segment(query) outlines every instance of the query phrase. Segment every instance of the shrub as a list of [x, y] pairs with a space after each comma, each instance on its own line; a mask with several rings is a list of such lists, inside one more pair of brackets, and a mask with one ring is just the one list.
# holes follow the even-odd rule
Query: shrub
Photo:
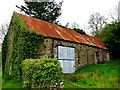
[[62, 81], [63, 80], [61, 76], [62, 76], [62, 71], [61, 66], [58, 60], [56, 59], [49, 58], [47, 57], [43, 57], [45, 58], [37, 59], [27, 59], [22, 62], [23, 67], [22, 69], [24, 81], [24, 86], [26, 87], [30, 87], [34, 88], [32, 87], [37, 88], [35, 87], [40, 88], [47, 88], [60, 87], [60, 84]]

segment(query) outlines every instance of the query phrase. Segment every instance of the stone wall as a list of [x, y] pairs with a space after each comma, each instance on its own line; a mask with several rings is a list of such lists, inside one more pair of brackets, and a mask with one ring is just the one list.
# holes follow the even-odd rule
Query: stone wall
[[79, 68], [89, 64], [95, 64], [104, 63], [110, 60], [109, 55], [110, 55], [108, 51], [95, 47], [89, 45], [81, 44], [73, 42], [70, 42], [62, 40], [50, 38], [46, 38], [48, 39], [44, 39], [42, 44], [41, 45], [39, 50], [36, 55], [38, 59], [39, 58], [40, 58], [44, 56], [48, 56], [54, 58], [52, 57], [57, 58], [58, 56], [58, 46], [65, 46], [74, 47], [75, 49], [75, 68], [76, 70], [79, 69]]

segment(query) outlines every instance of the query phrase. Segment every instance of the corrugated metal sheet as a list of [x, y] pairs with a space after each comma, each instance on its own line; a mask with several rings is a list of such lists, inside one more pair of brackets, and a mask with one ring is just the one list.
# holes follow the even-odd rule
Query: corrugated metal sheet
[[54, 24], [50, 23], [40, 20], [27, 16], [23, 15], [18, 13], [23, 20], [25, 21], [26, 25], [29, 29], [36, 30], [36, 32], [44, 35], [47, 36], [55, 38], [63, 39], [64, 40], [71, 41], [75, 42], [82, 43], [94, 46], [99, 47], [103, 49], [104, 49], [108, 50], [107, 49], [102, 41], [94, 37], [87, 35], [80, 34], [76, 32], [76, 31], [61, 27], [62, 26], [58, 26]]

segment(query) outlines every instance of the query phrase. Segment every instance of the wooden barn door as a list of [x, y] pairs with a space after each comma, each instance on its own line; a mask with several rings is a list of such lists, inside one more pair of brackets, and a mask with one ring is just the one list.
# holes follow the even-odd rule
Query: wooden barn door
[[58, 46], [58, 59], [62, 67], [63, 74], [64, 73], [74, 73], [75, 71], [75, 59], [74, 61], [75, 52], [74, 48], [70, 47], [60, 46]]

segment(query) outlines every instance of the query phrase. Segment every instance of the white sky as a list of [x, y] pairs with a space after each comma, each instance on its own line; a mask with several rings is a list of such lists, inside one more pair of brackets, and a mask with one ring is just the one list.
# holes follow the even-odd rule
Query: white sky
[[[117, 6], [119, 0], [64, 0], [64, 2], [62, 8], [62, 14], [59, 18], [60, 23], [63, 25], [64, 25], [68, 22], [72, 23], [75, 22], [79, 24], [80, 28], [85, 30], [88, 34], [89, 32], [89, 31], [87, 27], [88, 25], [89, 16], [93, 13], [100, 12], [101, 14], [106, 16], [107, 18], [108, 16], [111, 11], [115, 6], [115, 5]], [[17, 4], [19, 6], [24, 4], [24, 0], [1, 0], [0, 3], [0, 27], [1, 25], [1, 24], [8, 23], [10, 22], [12, 14], [13, 14], [13, 11], [15, 11], [19, 13], [19, 11], [16, 7]]]

